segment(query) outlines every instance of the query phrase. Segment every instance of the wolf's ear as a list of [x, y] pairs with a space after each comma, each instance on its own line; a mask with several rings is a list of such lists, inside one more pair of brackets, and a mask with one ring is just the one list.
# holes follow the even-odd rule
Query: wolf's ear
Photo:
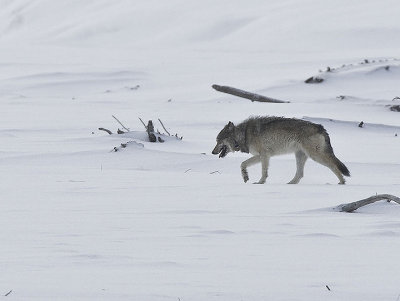
[[231, 130], [233, 130], [235, 126], [234, 125], [230, 120], [228, 124], [228, 129]]

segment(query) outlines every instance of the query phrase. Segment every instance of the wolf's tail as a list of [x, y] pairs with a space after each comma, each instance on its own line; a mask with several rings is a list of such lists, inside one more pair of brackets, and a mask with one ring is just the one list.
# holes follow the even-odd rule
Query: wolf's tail
[[333, 157], [334, 163], [342, 174], [345, 176], [350, 177], [350, 173], [348, 169], [344, 164], [344, 163], [339, 160], [334, 154], [333, 149], [330, 142], [330, 138], [324, 127], [321, 125], [320, 124], [319, 131], [324, 136], [327, 149], [326, 147], [326, 149]]
[[334, 155], [334, 160], [335, 164], [343, 175], [349, 177], [350, 177], [350, 173], [348, 169], [343, 162], [342, 162], [335, 156]]

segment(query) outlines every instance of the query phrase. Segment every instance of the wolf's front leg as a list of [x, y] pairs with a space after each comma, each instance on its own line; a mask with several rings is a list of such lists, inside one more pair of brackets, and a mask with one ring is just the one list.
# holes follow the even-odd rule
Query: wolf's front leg
[[261, 156], [260, 158], [262, 166], [262, 175], [259, 181], [253, 184], [264, 184], [268, 176], [269, 157], [270, 156], [265, 156]]
[[241, 163], [241, 172], [243, 179], [245, 183], [249, 180], [248, 172], [247, 171], [247, 167], [251, 166], [260, 162], [260, 157], [261, 156], [257, 155], [246, 160]]

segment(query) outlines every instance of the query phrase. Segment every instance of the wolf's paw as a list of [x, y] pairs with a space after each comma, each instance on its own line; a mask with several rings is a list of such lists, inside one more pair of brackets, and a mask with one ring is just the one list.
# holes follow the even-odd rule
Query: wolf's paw
[[252, 184], [264, 184], [265, 183], [265, 179], [264, 181], [259, 180], [261, 181], [255, 182]]

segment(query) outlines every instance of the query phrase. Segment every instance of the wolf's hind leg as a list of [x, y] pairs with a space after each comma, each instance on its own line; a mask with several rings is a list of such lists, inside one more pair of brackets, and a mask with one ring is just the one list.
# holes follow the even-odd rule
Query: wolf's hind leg
[[335, 163], [335, 157], [333, 153], [325, 152], [324, 153], [312, 154], [310, 154], [310, 157], [315, 161], [327, 167], [336, 175], [339, 180], [339, 184], [345, 184], [345, 180], [342, 174], [338, 168]]
[[337, 165], [337, 159], [334, 154], [332, 147], [323, 135], [315, 135], [310, 137], [308, 142], [302, 144], [308, 156], [315, 161], [327, 167], [336, 175], [339, 180], [339, 184], [345, 184], [345, 180], [343, 177], [342, 173], [339, 169]]
[[245, 183], [249, 180], [248, 172], [247, 171], [247, 167], [249, 167], [260, 162], [260, 157], [261, 156], [257, 155], [246, 160], [241, 163], [241, 172], [243, 179]]
[[260, 158], [262, 166], [262, 175], [259, 181], [253, 184], [264, 184], [268, 176], [268, 172], [269, 160], [270, 158], [271, 157], [263, 155], [265, 156], [260, 156]]
[[300, 150], [295, 153], [296, 161], [296, 166], [297, 168], [296, 173], [294, 177], [288, 184], [298, 184], [301, 178], [303, 177], [304, 173], [304, 168], [306, 161], [308, 157], [307, 156], [303, 151]]

